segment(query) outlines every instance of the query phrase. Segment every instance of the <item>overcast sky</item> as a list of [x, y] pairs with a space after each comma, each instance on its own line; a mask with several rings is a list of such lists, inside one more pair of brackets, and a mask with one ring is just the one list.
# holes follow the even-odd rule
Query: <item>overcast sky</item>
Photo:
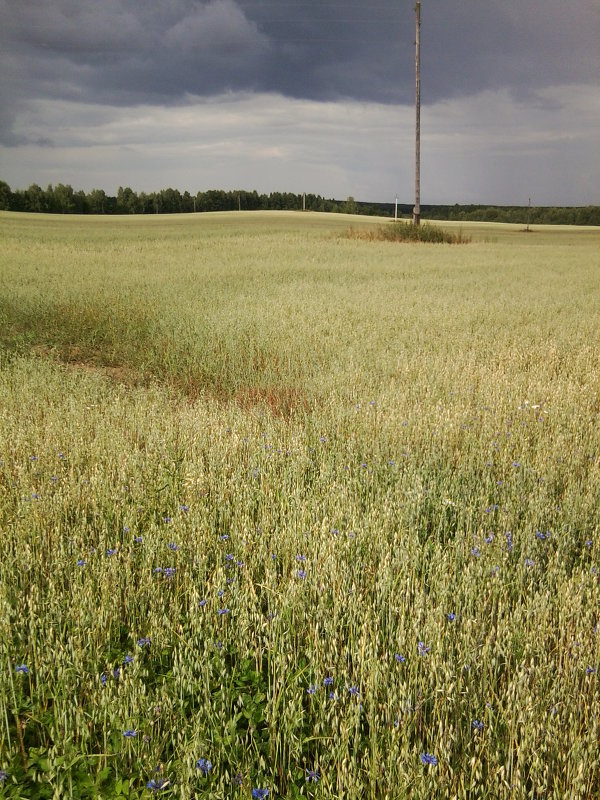
[[[171, 187], [194, 192], [213, 188], [320, 193], [327, 197], [412, 202], [414, 191], [414, 0], [0, 0], [0, 176], [14, 188], [63, 182], [87, 190], [98, 187], [114, 195], [120, 184], [142, 192]], [[422, 203], [482, 203], [560, 205], [600, 204], [600, 0], [422, 0]]]

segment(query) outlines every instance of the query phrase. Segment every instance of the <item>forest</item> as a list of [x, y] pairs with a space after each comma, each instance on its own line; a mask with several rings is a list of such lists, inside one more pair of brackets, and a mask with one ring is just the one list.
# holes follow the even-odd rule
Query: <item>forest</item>
[[[8, 183], [0, 180], [0, 210], [45, 213], [80, 214], [157, 214], [186, 213], [237, 210], [300, 210], [393, 217], [396, 212], [395, 203], [356, 201], [352, 196], [342, 200], [324, 198], [319, 194], [274, 191], [268, 194], [255, 191], [211, 189], [193, 194], [169, 188], [154, 192], [137, 192], [129, 187], [119, 187], [116, 195], [109, 195], [103, 189], [76, 190], [69, 184], [48, 185], [45, 189], [34, 183], [27, 188], [12, 190]], [[460, 205], [433, 205], [421, 204], [421, 218], [435, 220], [502, 222], [522, 224], [537, 224], [600, 225], [600, 206], [564, 207], [534, 206]], [[400, 218], [412, 218], [412, 204], [398, 204], [397, 213]]]

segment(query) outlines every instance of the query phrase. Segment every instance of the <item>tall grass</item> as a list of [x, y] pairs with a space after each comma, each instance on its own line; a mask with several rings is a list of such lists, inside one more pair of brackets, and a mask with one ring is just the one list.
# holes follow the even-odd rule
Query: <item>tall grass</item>
[[250, 797], [252, 788], [269, 788], [270, 797], [375, 798], [428, 797], [595, 797], [600, 791], [598, 760], [599, 431], [597, 241], [543, 233], [531, 239], [499, 226], [497, 243], [474, 241], [468, 249], [403, 247], [338, 238], [336, 229], [299, 215], [233, 215], [199, 220], [47, 222], [0, 215], [6, 257], [1, 268], [0, 480], [0, 797]]

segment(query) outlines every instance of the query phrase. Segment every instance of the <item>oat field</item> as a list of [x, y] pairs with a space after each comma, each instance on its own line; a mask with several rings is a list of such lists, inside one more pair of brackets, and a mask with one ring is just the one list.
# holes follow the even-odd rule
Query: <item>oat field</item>
[[320, 798], [330, 800], [457, 798], [592, 798], [600, 796], [600, 229], [463, 224], [468, 245], [431, 245], [374, 241], [347, 232], [378, 223], [368, 218], [286, 212], [228, 213], [130, 218], [74, 217], [0, 213], [0, 798]]

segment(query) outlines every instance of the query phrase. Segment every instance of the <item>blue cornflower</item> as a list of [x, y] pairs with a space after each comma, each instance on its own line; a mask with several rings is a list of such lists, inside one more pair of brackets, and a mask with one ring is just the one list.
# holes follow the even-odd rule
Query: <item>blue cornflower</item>
[[222, 589], [218, 591], [218, 597], [221, 598], [224, 596], [225, 592], [226, 591]]
[[4, 782], [8, 776], [8, 773], [5, 771], [7, 770], [0, 770], [0, 784]]
[[316, 689], [315, 685], [311, 684], [307, 689], [307, 693], [310, 695], [314, 695], [316, 693]]
[[226, 608], [222, 608], [218, 609], [218, 614], [222, 616], [228, 614], [230, 610], [229, 609], [225, 607]]
[[333, 685], [333, 682], [334, 680], [332, 676], [327, 676], [329, 677], [325, 677], [323, 681], [324, 686], [328, 686]]
[[588, 675], [592, 674], [596, 672], [596, 669], [590, 666], [589, 665], [586, 669], [586, 674]]
[[456, 617], [456, 614], [453, 612], [451, 612], [446, 615], [449, 622], [455, 621]]
[[203, 599], [199, 601], [199, 605], [200, 607], [204, 607], [205, 606], [207, 602], [206, 599]]
[[431, 647], [427, 647], [424, 643], [425, 642], [420, 641], [417, 645], [418, 653], [421, 657], [425, 655], [430, 651]]
[[176, 568], [172, 567], [168, 567], [164, 568], [164, 575], [169, 579], [173, 577], [176, 571]]
[[147, 782], [146, 787], [153, 792], [157, 792], [165, 788], [169, 785], [169, 781], [161, 778], [153, 779]]
[[163, 572], [163, 570], [161, 566], [154, 568], [153, 573], [155, 574], [159, 574]]
[[306, 561], [306, 556], [301, 554], [297, 555], [296, 555], [295, 559], [299, 562], [303, 562]]
[[401, 654], [397, 653], [395, 655], [395, 660], [399, 663], [404, 663], [406, 662], [406, 658]]
[[165, 516], [163, 519], [163, 521], [165, 524], [169, 524], [172, 520], [173, 519], [169, 516]]
[[224, 534], [219, 537], [220, 539], [220, 541], [226, 541], [229, 539], [229, 535], [225, 534]]
[[420, 758], [423, 765], [431, 765], [435, 766], [438, 762], [437, 758], [433, 754], [425, 753], [421, 753]]
[[151, 638], [149, 637], [142, 637], [137, 640], [136, 644], [141, 648], [150, 646], [151, 642]]
[[359, 694], [359, 688], [356, 686], [350, 686], [348, 690], [351, 696], [358, 696]]
[[83, 567], [86, 565], [86, 561], [83, 559], [79, 559], [77, 562], [77, 566], [82, 567]]
[[477, 719], [474, 719], [472, 723], [472, 728], [475, 730], [479, 731], [483, 730], [485, 724]]
[[125, 525], [123, 528], [123, 531], [126, 533], [128, 533], [130, 530], [129, 526]]
[[476, 557], [480, 557], [481, 555], [481, 553], [478, 547], [476, 546], [474, 546], [471, 550], [471, 555], [475, 556]]
[[303, 570], [301, 569], [297, 571], [297, 577], [301, 579], [305, 579], [307, 574], [306, 570]]
[[141, 536], [137, 536], [135, 537], [134, 538], [134, 542], [138, 544], [143, 542], [143, 537]]
[[117, 553], [116, 549], [112, 548], [114, 549], [107, 549], [106, 553], [107, 557], [110, 557]]
[[103, 686], [106, 685], [108, 679], [108, 675], [106, 673], [102, 673], [101, 678], [100, 676], [101, 683]]
[[252, 788], [252, 796], [253, 800], [264, 800], [268, 797], [269, 793], [269, 789], [265, 788]]
[[137, 735], [137, 731], [133, 729], [128, 729], [123, 732], [123, 736], [127, 738], [135, 738]]
[[328, 696], [330, 700], [335, 701], [337, 698], [336, 694], [334, 691], [330, 691]]
[[125, 656], [123, 664], [124, 664], [124, 666], [131, 664], [134, 660], [134, 658], [133, 656], [128, 654], [128, 655]]
[[180, 548], [179, 547], [176, 543], [172, 542], [169, 542], [167, 546], [172, 551], [176, 551]]
[[29, 668], [24, 664], [20, 664], [15, 667], [16, 672], [21, 673], [26, 675], [29, 674]]
[[229, 553], [225, 555], [225, 560], [228, 561], [233, 561], [234, 559], [234, 555], [231, 553]]
[[189, 510], [189, 506], [185, 504], [180, 504], [179, 508], [183, 513], [187, 513]]
[[317, 771], [308, 769], [306, 769], [306, 781], [311, 782], [318, 782], [320, 775]]
[[117, 667], [113, 670], [113, 677], [117, 680], [119, 679], [120, 675], [120, 669], [121, 668]]
[[212, 768], [212, 763], [207, 759], [202, 757], [197, 760], [196, 764], [196, 768], [201, 771], [201, 772], [205, 777], [209, 773]]
[[534, 566], [534, 561], [530, 558], [526, 558], [524, 563], [526, 567], [530, 567]]

